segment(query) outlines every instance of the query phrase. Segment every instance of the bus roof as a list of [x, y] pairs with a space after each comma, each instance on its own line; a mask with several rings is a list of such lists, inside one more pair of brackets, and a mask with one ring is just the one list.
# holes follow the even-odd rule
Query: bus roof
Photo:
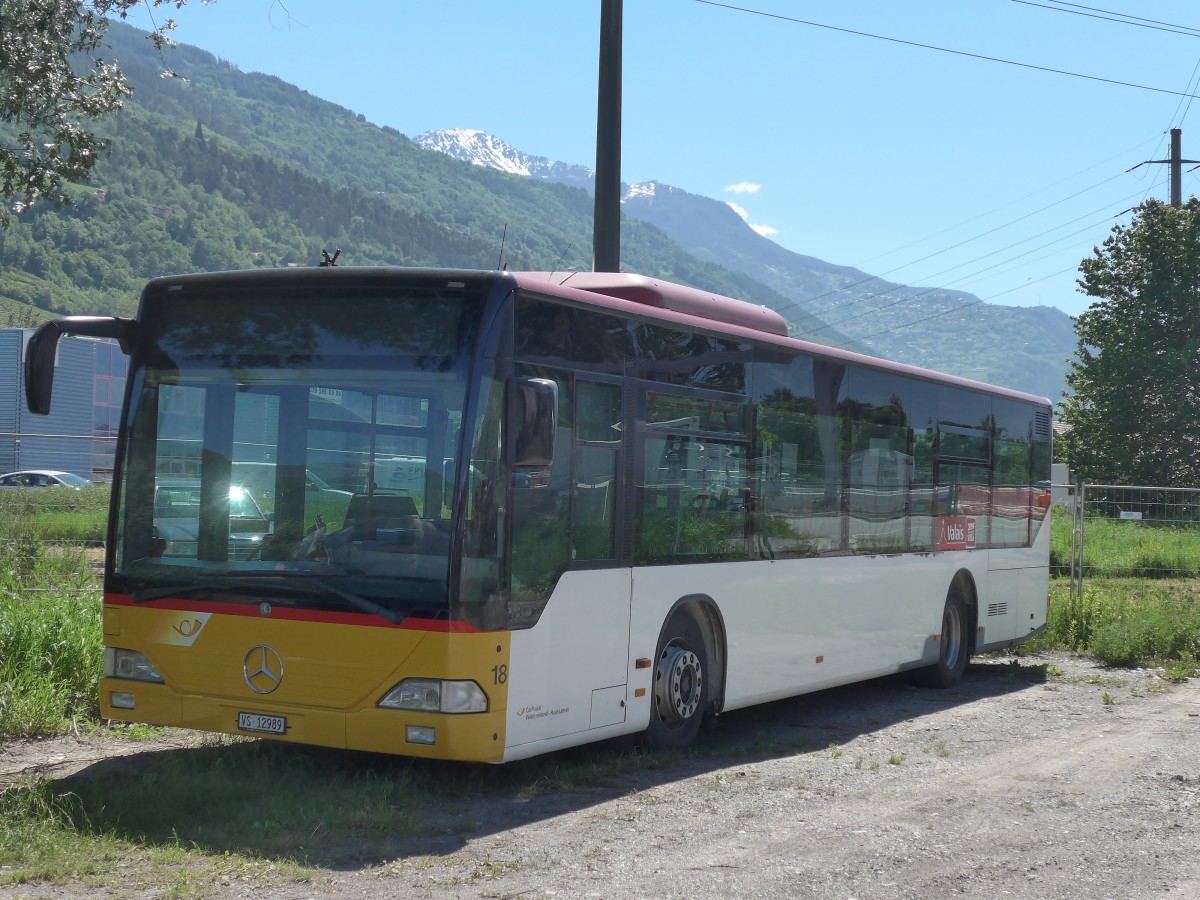
[[[605, 295], [653, 307], [696, 316], [725, 324], [737, 325], [785, 337], [789, 334], [787, 321], [776, 310], [691, 287], [630, 273], [576, 272], [560, 274], [558, 285]], [[540, 272], [513, 272], [512, 274], [523, 287], [543, 287], [555, 277], [554, 273]]]
[[1049, 399], [1035, 395], [790, 337], [787, 322], [777, 310], [687, 286], [632, 273], [477, 270], [381, 266], [362, 267], [336, 266], [275, 269], [261, 269], [153, 278], [146, 289], [173, 290], [184, 286], [249, 280], [254, 282], [289, 281], [306, 278], [361, 279], [416, 278], [478, 284], [490, 280], [510, 279], [522, 288], [628, 314], [632, 307], [649, 308], [684, 325], [727, 331], [733, 336], [761, 340], [785, 348], [1022, 400], [1049, 406]]
[[[999, 386], [790, 337], [786, 320], [775, 310], [702, 290], [630, 273], [564, 272], [508, 272], [521, 287], [570, 298], [576, 292], [640, 304], [689, 317], [723, 325], [750, 331], [760, 340], [766, 339], [779, 346], [800, 349], [810, 353], [849, 362], [1040, 404], [1051, 404], [1047, 398]], [[598, 300], [594, 296], [587, 299], [594, 305]]]

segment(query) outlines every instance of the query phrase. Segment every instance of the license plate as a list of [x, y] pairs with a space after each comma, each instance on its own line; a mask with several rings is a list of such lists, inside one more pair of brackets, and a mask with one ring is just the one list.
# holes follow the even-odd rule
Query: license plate
[[238, 730], [260, 733], [275, 734], [285, 734], [287, 729], [287, 722], [286, 717], [260, 714], [247, 712], [238, 712]]

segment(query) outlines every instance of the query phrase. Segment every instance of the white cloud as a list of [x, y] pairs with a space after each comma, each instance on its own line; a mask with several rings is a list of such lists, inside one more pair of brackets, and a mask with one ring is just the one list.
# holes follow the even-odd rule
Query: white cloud
[[739, 183], [730, 185], [725, 188], [726, 192], [729, 192], [741, 194], [745, 193], [756, 194], [761, 188], [761, 184], [746, 182]]
[[762, 236], [768, 237], [778, 234], [779, 230], [769, 225], [755, 224], [749, 223], [747, 210], [732, 201], [725, 201], [726, 205], [730, 207], [743, 221], [746, 221], [750, 228]]

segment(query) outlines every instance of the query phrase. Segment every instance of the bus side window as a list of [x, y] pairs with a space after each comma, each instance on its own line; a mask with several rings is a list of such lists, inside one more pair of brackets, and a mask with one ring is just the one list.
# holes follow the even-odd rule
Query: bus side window
[[759, 555], [780, 559], [841, 553], [843, 524], [841, 506], [842, 478], [842, 416], [837, 413], [844, 382], [845, 366], [825, 362], [815, 363], [811, 357], [798, 356], [784, 362], [766, 361], [755, 371], [759, 394], [757, 429], [757, 479], [756, 526]]
[[576, 386], [575, 463], [571, 509], [571, 557], [574, 562], [612, 559], [615, 554], [615, 511], [617, 496], [618, 457], [621, 444], [621, 390], [620, 385], [581, 381]]
[[909, 504], [914, 469], [907, 409], [911, 403], [910, 381], [889, 373], [857, 367], [849, 371], [849, 451], [846, 489], [850, 551], [857, 553], [900, 553], [908, 548], [910, 537]]

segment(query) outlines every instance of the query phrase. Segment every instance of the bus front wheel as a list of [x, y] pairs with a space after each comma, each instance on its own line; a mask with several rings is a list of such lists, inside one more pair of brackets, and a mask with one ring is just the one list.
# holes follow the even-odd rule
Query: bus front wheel
[[669, 619], [660, 641], [654, 667], [654, 692], [649, 726], [640, 739], [646, 750], [684, 750], [692, 744], [697, 735], [709, 701], [708, 664], [703, 632], [693, 615], [678, 609]]
[[939, 645], [938, 663], [913, 671], [913, 678], [916, 683], [923, 686], [941, 688], [951, 688], [959, 683], [965, 671], [969, 655], [970, 637], [968, 630], [971, 625], [966, 604], [960, 585], [954, 584], [948, 593], [944, 609]]

